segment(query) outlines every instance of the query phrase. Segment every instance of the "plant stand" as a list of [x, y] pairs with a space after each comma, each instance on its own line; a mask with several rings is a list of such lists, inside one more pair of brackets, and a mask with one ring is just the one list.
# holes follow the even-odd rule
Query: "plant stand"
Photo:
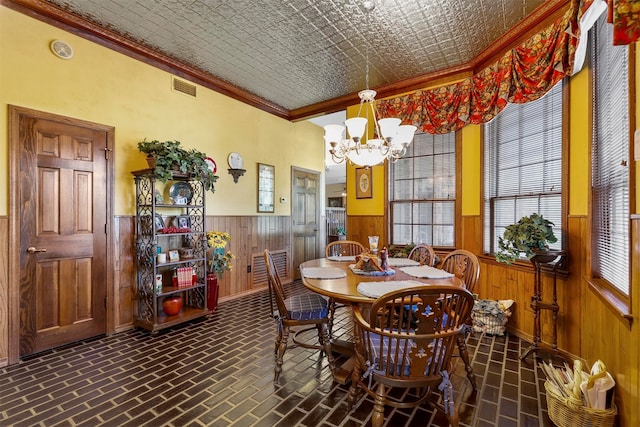
[[[534, 292], [532, 296], [530, 305], [533, 311], [534, 326], [533, 337], [533, 341], [529, 348], [521, 355], [520, 359], [523, 360], [527, 358], [529, 354], [538, 352], [543, 349], [548, 352], [557, 353], [557, 318], [559, 310], [559, 306], [557, 303], [557, 294], [556, 289], [558, 268], [562, 265], [566, 257], [566, 251], [549, 251], [541, 254], [534, 255], [530, 260], [534, 267]], [[550, 310], [552, 313], [552, 320], [553, 340], [550, 347], [541, 345], [541, 310]], [[548, 271], [553, 277], [552, 294], [552, 302], [544, 302], [542, 295], [542, 270]]]

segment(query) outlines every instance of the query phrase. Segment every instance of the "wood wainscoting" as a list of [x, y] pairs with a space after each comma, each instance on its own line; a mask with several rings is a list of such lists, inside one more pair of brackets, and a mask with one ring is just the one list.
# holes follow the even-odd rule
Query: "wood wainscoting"
[[379, 249], [389, 245], [388, 240], [388, 233], [387, 222], [384, 216], [361, 216], [347, 215], [346, 223], [347, 225], [347, 239], [359, 242], [368, 248], [368, 236], [375, 235], [379, 235]]
[[[275, 251], [284, 251], [290, 255], [285, 258], [289, 262], [286, 271], [290, 272], [294, 269], [291, 263], [291, 218], [287, 216], [208, 216], [205, 220], [205, 230], [225, 231], [230, 234], [231, 240], [227, 248], [235, 257], [232, 264], [232, 271], [227, 271], [219, 281], [219, 298], [223, 298], [242, 294], [263, 288], [267, 284], [252, 286], [250, 267], [255, 254], [261, 254], [266, 248]], [[119, 331], [132, 328], [136, 296], [135, 251], [135, 222], [133, 216], [121, 216], [115, 218], [115, 291], [115, 330]]]
[[113, 306], [115, 312], [111, 315], [115, 323], [115, 331], [118, 332], [123, 330], [130, 329], [133, 325], [133, 316], [135, 308], [136, 292], [135, 245], [135, 217], [131, 216], [116, 216], [114, 219], [114, 291], [113, 295], [115, 300]]
[[[581, 321], [581, 296], [584, 288], [582, 279], [583, 267], [584, 244], [586, 240], [585, 217], [570, 217], [567, 222], [566, 245], [568, 253], [566, 265], [557, 278], [557, 298], [560, 309], [557, 320], [558, 346], [563, 352], [575, 355], [581, 355], [580, 325]], [[534, 270], [531, 263], [524, 261], [508, 266], [497, 262], [493, 257], [481, 256], [481, 272], [477, 292], [480, 298], [497, 300], [510, 299], [515, 301], [507, 328], [526, 340], [531, 341], [533, 332], [533, 313], [530, 303], [534, 285]], [[543, 343], [552, 344], [552, 313], [548, 310], [541, 310], [541, 338]], [[553, 285], [551, 275], [542, 274], [542, 297], [544, 302], [551, 302]]]
[[5, 216], [0, 216], [0, 253], [4, 255], [0, 257], [0, 367], [7, 365], [9, 356], [8, 349], [8, 334], [9, 330], [8, 319], [8, 290], [8, 273], [7, 254], [9, 253], [8, 240], [8, 218]]

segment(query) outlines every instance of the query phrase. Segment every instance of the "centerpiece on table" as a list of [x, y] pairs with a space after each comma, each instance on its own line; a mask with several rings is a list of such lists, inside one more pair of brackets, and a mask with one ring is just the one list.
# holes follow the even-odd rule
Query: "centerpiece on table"
[[388, 260], [388, 251], [386, 247], [380, 251], [380, 258], [378, 258], [378, 254], [367, 252], [356, 256], [356, 263], [351, 265], [350, 268], [355, 274], [368, 275], [391, 275], [395, 274], [395, 271], [389, 267]]
[[208, 266], [207, 280], [208, 290], [208, 296], [207, 307], [211, 312], [215, 311], [217, 306], [219, 290], [218, 279], [223, 277], [225, 271], [232, 271], [232, 266], [231, 262], [235, 257], [231, 252], [226, 250], [227, 243], [232, 239], [228, 232], [212, 231], [207, 231], [206, 236], [208, 245], [211, 249], [210, 254], [210, 260]]

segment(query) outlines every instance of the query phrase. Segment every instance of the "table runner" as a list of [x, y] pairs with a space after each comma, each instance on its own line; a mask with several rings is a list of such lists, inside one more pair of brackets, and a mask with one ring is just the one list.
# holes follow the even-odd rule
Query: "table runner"
[[454, 277], [454, 274], [447, 272], [443, 270], [428, 266], [423, 265], [421, 266], [409, 267], [405, 267], [401, 268], [401, 271], [405, 272], [405, 273], [415, 277], [424, 278], [438, 279], [445, 278], [450, 278]]

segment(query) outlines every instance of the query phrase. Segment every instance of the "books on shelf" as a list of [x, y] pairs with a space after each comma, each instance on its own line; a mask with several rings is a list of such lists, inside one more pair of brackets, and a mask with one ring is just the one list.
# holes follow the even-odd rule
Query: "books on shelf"
[[178, 267], [176, 270], [178, 281], [178, 287], [182, 288], [183, 287], [189, 287], [193, 285], [193, 267]]

